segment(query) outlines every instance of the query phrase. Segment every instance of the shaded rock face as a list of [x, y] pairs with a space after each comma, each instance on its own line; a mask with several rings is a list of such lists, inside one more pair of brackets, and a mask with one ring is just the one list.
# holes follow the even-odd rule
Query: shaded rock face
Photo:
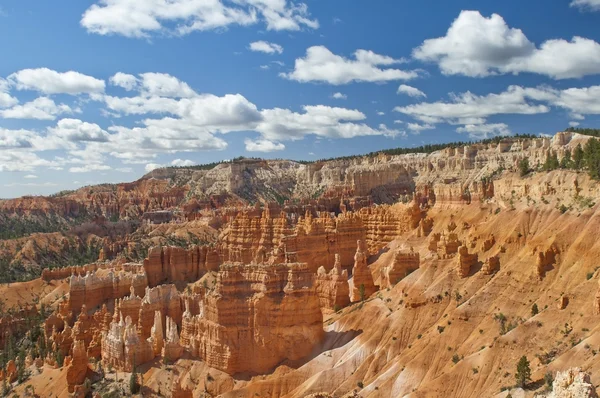
[[409, 252], [402, 252], [399, 248], [395, 253], [391, 264], [382, 268], [381, 271], [381, 288], [384, 289], [392, 286], [412, 272], [418, 269], [420, 265], [420, 258], [419, 254], [414, 252], [412, 247]]
[[363, 241], [358, 240], [357, 243], [357, 250], [354, 258], [355, 260], [354, 266], [352, 270], [352, 277], [350, 289], [350, 302], [357, 302], [367, 298], [377, 291], [377, 287], [374, 283], [371, 271], [367, 264], [366, 249]]
[[197, 355], [210, 366], [231, 374], [242, 372], [265, 373], [284, 360], [298, 360], [309, 354], [322, 339], [324, 334], [319, 299], [313, 281], [313, 277], [307, 265], [298, 262], [288, 264], [258, 265], [224, 264], [219, 272], [215, 289], [208, 293], [199, 308], [199, 313], [193, 316], [189, 309], [183, 315], [181, 339], [193, 355]]
[[590, 375], [577, 368], [572, 368], [565, 371], [557, 373], [553, 383], [553, 391], [546, 398], [597, 398], [598, 396], [595, 388], [590, 379]]
[[340, 258], [336, 253], [336, 261], [332, 269], [328, 274], [324, 267], [319, 267], [315, 281], [316, 288], [320, 303], [322, 309], [333, 310], [338, 310], [343, 308], [350, 303], [348, 276], [348, 272], [346, 270], [342, 270]]
[[113, 319], [108, 332], [103, 332], [102, 343], [102, 361], [104, 366], [111, 367], [119, 370], [131, 372], [137, 366], [153, 359], [154, 356], [152, 344], [147, 340], [141, 339], [139, 335], [136, 327], [129, 316], [123, 319], [122, 314], [118, 321]]

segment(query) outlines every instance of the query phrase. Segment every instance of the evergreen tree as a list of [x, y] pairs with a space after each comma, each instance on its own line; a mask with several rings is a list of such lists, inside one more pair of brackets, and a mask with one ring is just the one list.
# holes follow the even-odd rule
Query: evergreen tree
[[572, 164], [572, 168], [576, 170], [580, 170], [583, 168], [584, 164], [584, 152], [581, 146], [581, 144], [578, 144], [574, 151], [573, 156]]
[[531, 380], [531, 373], [530, 364], [526, 356], [522, 356], [519, 361], [517, 365], [517, 371], [515, 375], [516, 382], [517, 386], [522, 388], [526, 386], [527, 382]]
[[528, 158], [524, 158], [520, 160], [518, 165], [520, 173], [520, 176], [523, 177], [529, 173], [530, 166]]
[[547, 154], [546, 160], [544, 164], [543, 168], [545, 171], [549, 171], [553, 170], [558, 169], [559, 165], [559, 163], [557, 155], [555, 151], [553, 151], [549, 150]]
[[365, 298], [365, 288], [364, 284], [361, 284], [359, 287], [360, 298], [361, 302], [364, 302]]
[[566, 149], [564, 155], [561, 160], [560, 163], [560, 168], [562, 169], [566, 169], [571, 168], [571, 164], [572, 162], [571, 157], [571, 153], [570, 149]]
[[137, 374], [135, 367], [134, 367], [133, 371], [130, 377], [129, 385], [131, 394], [138, 394], [140, 390], [140, 387]]
[[584, 150], [584, 160], [589, 174], [592, 179], [600, 179], [600, 142], [596, 139], [589, 139], [586, 144]]

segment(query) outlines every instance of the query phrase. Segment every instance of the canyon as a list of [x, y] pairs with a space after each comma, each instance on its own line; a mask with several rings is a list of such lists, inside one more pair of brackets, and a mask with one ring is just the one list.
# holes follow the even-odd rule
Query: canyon
[[[42, 221], [51, 218], [66, 228], [0, 241], [0, 252], [28, 268], [40, 268], [37, 279], [0, 284], [3, 314], [0, 320], [3, 347], [23, 347], [25, 359], [8, 358], [0, 376], [13, 392], [23, 395], [28, 384], [41, 396], [102, 396], [112, 391], [128, 391], [130, 378], [140, 376], [142, 396], [203, 397], [508, 397], [596, 397], [595, 386], [600, 384], [600, 287], [598, 229], [600, 225], [600, 184], [583, 171], [561, 169], [548, 171], [541, 168], [552, 150], [560, 157], [592, 138], [570, 132], [561, 132], [552, 137], [510, 138], [450, 147], [430, 153], [386, 154], [304, 163], [282, 160], [242, 159], [222, 163], [209, 170], [183, 167], [156, 169], [134, 183], [88, 187], [52, 197], [32, 197], [0, 201], [0, 213], [4, 219]], [[94, 259], [84, 264], [47, 268], [40, 262], [50, 252], [63, 259], [71, 252], [87, 253], [94, 244]], [[532, 380], [523, 388], [515, 385], [515, 370], [522, 355], [529, 359]], [[520, 175], [519, 162], [527, 157], [532, 170]], [[18, 372], [26, 366], [28, 379], [20, 382]], [[7, 339], [8, 334], [22, 335], [22, 340]]]

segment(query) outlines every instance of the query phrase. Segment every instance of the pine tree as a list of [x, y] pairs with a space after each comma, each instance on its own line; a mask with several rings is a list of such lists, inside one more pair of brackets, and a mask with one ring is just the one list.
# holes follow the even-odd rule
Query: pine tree
[[520, 172], [520, 176], [523, 177], [529, 173], [530, 166], [528, 158], [524, 158], [520, 160], [518, 165]]
[[517, 371], [515, 375], [516, 382], [517, 386], [523, 388], [527, 383], [527, 382], [531, 380], [531, 373], [530, 364], [526, 356], [522, 356], [519, 361], [517, 365]]
[[545, 171], [549, 171], [557, 169], [559, 167], [559, 163], [557, 155], [555, 151], [553, 151], [549, 150], [547, 154], [546, 160], [543, 167]]
[[572, 168], [576, 170], [581, 170], [584, 165], [584, 152], [581, 146], [581, 144], [578, 144], [574, 151], [573, 156], [572, 164]]
[[589, 139], [586, 144], [584, 150], [584, 160], [589, 174], [592, 179], [600, 179], [600, 142], [596, 139]]
[[560, 163], [560, 168], [562, 169], [566, 169], [571, 168], [571, 164], [572, 162], [571, 157], [571, 153], [570, 149], [566, 149], [564, 155], [561, 160]]
[[361, 302], [364, 302], [365, 298], [365, 288], [364, 284], [361, 284], [359, 287], [360, 298]]

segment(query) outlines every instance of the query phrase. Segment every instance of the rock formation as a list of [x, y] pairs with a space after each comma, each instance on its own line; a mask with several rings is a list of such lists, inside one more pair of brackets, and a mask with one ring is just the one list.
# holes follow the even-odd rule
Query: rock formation
[[499, 257], [497, 256], [492, 256], [488, 258], [487, 258], [484, 264], [483, 265], [481, 270], [484, 275], [490, 275], [498, 271], [500, 264]]
[[471, 268], [477, 264], [478, 260], [478, 256], [476, 253], [470, 254], [466, 246], [460, 246], [458, 250], [458, 254], [456, 262], [456, 271], [457, 275], [461, 278], [465, 278], [470, 274]]
[[218, 269], [219, 262], [219, 258], [216, 252], [211, 248], [207, 246], [196, 246], [188, 250], [178, 247], [153, 247], [148, 250], [148, 257], [143, 261], [143, 266], [148, 278], [148, 286], [154, 287], [162, 283], [185, 282], [193, 282], [197, 280], [208, 271], [214, 271]]
[[67, 372], [66, 376], [69, 392], [74, 392], [75, 386], [83, 384], [86, 378], [88, 370], [88, 359], [85, 346], [83, 341], [77, 340], [73, 344], [73, 354], [70, 363], [67, 367]]
[[335, 310], [342, 309], [350, 303], [348, 276], [348, 272], [346, 270], [342, 270], [340, 258], [338, 254], [335, 255], [336, 260], [334, 266], [328, 274], [324, 267], [319, 267], [315, 281], [316, 289], [322, 309]]
[[183, 347], [181, 346], [176, 324], [175, 323], [172, 318], [168, 317], [166, 319], [166, 337], [162, 351], [162, 356], [164, 361], [168, 363], [172, 361], [175, 361], [180, 358], [183, 352]]
[[544, 276], [550, 266], [551, 267], [556, 261], [556, 257], [558, 252], [553, 246], [545, 251], [540, 251], [537, 253], [536, 264], [536, 271], [537, 275], [541, 280]]
[[354, 259], [354, 266], [352, 270], [352, 278], [350, 288], [350, 302], [357, 302], [367, 298], [377, 291], [377, 287], [374, 283], [370, 268], [367, 264], [366, 249], [363, 242], [359, 240], [357, 243], [357, 250]]
[[572, 368], [565, 371], [557, 372], [556, 376], [552, 384], [552, 392], [546, 398], [597, 398], [598, 396], [595, 388], [590, 379], [590, 375], [577, 368]]
[[319, 300], [313, 281], [313, 277], [307, 265], [300, 263], [257, 265], [223, 264], [218, 274], [216, 288], [208, 292], [198, 314], [192, 315], [188, 310], [183, 315], [182, 340], [193, 355], [199, 356], [210, 366], [231, 374], [242, 372], [266, 372], [284, 359], [295, 360], [308, 355], [316, 344], [320, 342], [323, 336], [322, 319]]
[[419, 254], [414, 252], [413, 248], [411, 247], [408, 253], [403, 252], [399, 249], [396, 250], [393, 257], [392, 263], [386, 266], [381, 269], [381, 287], [382, 289], [390, 287], [394, 285], [403, 278], [412, 272], [418, 269], [420, 265], [420, 258]]
[[104, 367], [109, 366], [118, 370], [130, 372], [137, 366], [149, 361], [154, 358], [153, 349], [152, 344], [147, 340], [141, 339], [139, 335], [136, 326], [128, 315], [124, 321], [122, 315], [118, 318], [115, 316], [108, 332], [103, 332], [102, 343], [102, 360]]
[[107, 300], [112, 300], [126, 296], [131, 293], [131, 287], [137, 295], [143, 295], [144, 290], [149, 285], [145, 273], [134, 273], [122, 271], [115, 273], [111, 271], [100, 270], [95, 272], [91, 272], [82, 277], [75, 275], [70, 278], [69, 299], [69, 306], [73, 312], [78, 313], [84, 304], [89, 309], [99, 306]]

